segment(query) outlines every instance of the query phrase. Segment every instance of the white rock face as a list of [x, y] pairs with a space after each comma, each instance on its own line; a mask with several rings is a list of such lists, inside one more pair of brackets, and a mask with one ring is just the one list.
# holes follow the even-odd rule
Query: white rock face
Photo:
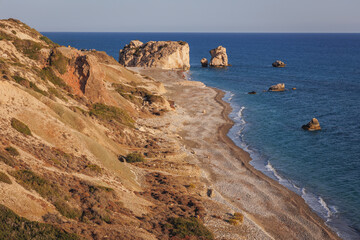
[[127, 67], [150, 67], [166, 69], [190, 69], [190, 54], [189, 56], [190, 49], [188, 43], [181, 41], [176, 42], [172, 41], [151, 41], [145, 44], [137, 40], [133, 40], [127, 45], [119, 52], [119, 63]]
[[226, 52], [226, 48], [220, 46], [214, 49], [210, 50], [210, 53], [212, 57], [210, 62], [210, 66], [217, 67], [222, 67], [229, 66], [228, 61], [228, 57]]

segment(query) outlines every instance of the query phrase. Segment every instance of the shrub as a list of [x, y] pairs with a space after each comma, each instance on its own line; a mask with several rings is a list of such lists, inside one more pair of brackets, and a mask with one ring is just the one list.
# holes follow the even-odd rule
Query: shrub
[[173, 218], [169, 219], [169, 224], [170, 222], [171, 226], [168, 226], [170, 231], [171, 236], [176, 236], [182, 238], [186, 238], [191, 237], [193, 236], [198, 237], [201, 239], [214, 239], [214, 237], [212, 233], [201, 223], [201, 221], [193, 217], [189, 218], [186, 218], [181, 217], [177, 218]]
[[19, 154], [19, 153], [16, 148], [9, 146], [10, 147], [6, 147], [5, 149], [10, 155], [14, 156], [18, 156]]
[[145, 160], [142, 154], [135, 152], [133, 153], [129, 153], [125, 158], [128, 163], [142, 162], [146, 161]]
[[42, 197], [47, 198], [54, 198], [58, 196], [59, 196], [59, 190], [57, 186], [53, 184], [48, 182], [47, 180], [36, 174], [30, 170], [19, 170], [9, 173], [16, 179], [19, 184], [28, 189], [32, 189], [39, 193]]
[[244, 216], [242, 215], [244, 214], [242, 214], [238, 212], [236, 212], [231, 219], [228, 220], [228, 223], [235, 226], [243, 223]]
[[101, 173], [102, 171], [102, 170], [98, 165], [94, 164], [90, 164], [86, 166], [86, 168], [92, 171], [97, 173]]
[[49, 67], [46, 67], [42, 69], [40, 73], [40, 76], [43, 80], [47, 80], [53, 83], [53, 84], [63, 88], [66, 87], [66, 83], [54, 73], [53, 69]]
[[71, 219], [78, 219], [81, 215], [81, 211], [75, 208], [70, 207], [64, 200], [57, 200], [54, 204], [54, 205], [59, 212], [64, 216]]
[[12, 40], [12, 37], [4, 32], [0, 31], [0, 40]]
[[237, 226], [239, 223], [239, 221], [235, 219], [232, 218], [228, 220], [228, 223], [232, 225]]
[[60, 52], [56, 50], [53, 50], [50, 56], [50, 65], [54, 67], [59, 71], [59, 73], [63, 74], [67, 72], [67, 68], [69, 60]]
[[40, 39], [41, 40], [48, 44], [48, 45], [53, 46], [59, 46], [59, 45], [55, 43], [47, 37], [45, 36], [41, 36]]
[[18, 76], [12, 76], [13, 79], [19, 84], [28, 88], [30, 88], [39, 93], [46, 96], [48, 95], [47, 92], [42, 90], [38, 88], [36, 84], [32, 82], [30, 82], [26, 79], [22, 77]]
[[26, 135], [32, 136], [31, 130], [28, 127], [28, 126], [19, 120], [15, 118], [12, 118], [11, 121], [11, 126], [16, 130], [21, 133], [25, 134]]
[[13, 42], [14, 46], [18, 49], [17, 50], [21, 52], [25, 55], [31, 59], [36, 60], [38, 60], [39, 59], [40, 51], [41, 50], [43, 46], [40, 44], [30, 40], [26, 40], [16, 39]]
[[177, 42], [181, 45], [186, 45], [186, 42], [184, 41], [179, 41]]
[[119, 108], [113, 106], [109, 106], [101, 103], [96, 103], [95, 105], [94, 103], [89, 113], [99, 118], [100, 119], [108, 121], [115, 121], [130, 127], [133, 127], [134, 121], [125, 111]]
[[14, 30], [11, 31], [11, 32], [16, 35], [16, 31]]
[[10, 179], [5, 173], [1, 172], [0, 173], [0, 182], [5, 182], [3, 183], [11, 184], [12, 183]]
[[3, 162], [9, 166], [13, 167], [15, 166], [15, 162], [10, 156], [6, 156], [5, 154], [0, 153], [0, 161], [2, 161]]
[[11, 210], [3, 205], [0, 204], [0, 222], [2, 223], [0, 226], [0, 239], [32, 239], [36, 240], [45, 239], [71, 240], [80, 239], [77, 235], [67, 232], [49, 224], [41, 223], [33, 221], [30, 221], [25, 218], [21, 217], [16, 214]]

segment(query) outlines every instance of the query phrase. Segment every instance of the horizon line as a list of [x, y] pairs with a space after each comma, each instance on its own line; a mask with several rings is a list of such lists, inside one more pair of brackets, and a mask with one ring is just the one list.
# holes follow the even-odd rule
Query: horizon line
[[146, 31], [141, 31], [137, 32], [133, 31], [129, 32], [125, 31], [38, 31], [41, 33], [167, 33], [169, 34], [174, 33], [174, 34], [178, 33], [193, 34], [191, 33], [204, 34], [360, 34], [360, 32], [199, 32], [191, 31], [187, 32], [185, 31], [174, 32], [156, 31], [152, 32]]

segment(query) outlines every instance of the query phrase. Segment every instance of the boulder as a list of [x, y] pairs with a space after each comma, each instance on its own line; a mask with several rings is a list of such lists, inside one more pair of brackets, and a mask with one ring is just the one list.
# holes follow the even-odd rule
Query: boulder
[[204, 59], [201, 59], [201, 62], [200, 60], [202, 67], [207, 67], [208, 65], [208, 60], [206, 58], [202, 58]]
[[250, 91], [252, 92], [249, 92], [247, 93], [253, 95], [257, 93], [254, 91]]
[[305, 125], [304, 125], [301, 127], [305, 130], [312, 131], [321, 130], [321, 128], [319, 122], [316, 118], [313, 118], [310, 122]]
[[283, 83], [278, 83], [278, 84], [271, 86], [268, 91], [277, 91], [277, 92], [281, 91], [285, 91], [285, 84]]
[[188, 43], [181, 41], [152, 41], [145, 43], [138, 40], [133, 40], [121, 50], [119, 52], [119, 63], [127, 67], [149, 67], [167, 69], [190, 69], [190, 57], [189, 53], [190, 49]]
[[210, 62], [210, 66], [215, 67], [224, 67], [229, 66], [228, 61], [228, 57], [226, 52], [226, 48], [220, 46], [214, 49], [210, 50], [211, 57], [212, 57]]
[[279, 60], [277, 60], [273, 63], [272, 64], [273, 67], [279, 67], [277, 68], [281, 67], [285, 67], [287, 65], [285, 63]]

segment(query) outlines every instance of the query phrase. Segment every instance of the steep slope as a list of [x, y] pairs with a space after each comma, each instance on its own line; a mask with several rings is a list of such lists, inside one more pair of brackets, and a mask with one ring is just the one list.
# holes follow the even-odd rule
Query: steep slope
[[[10, 230], [26, 239], [32, 234], [50, 239], [64, 237], [92, 239], [167, 239], [176, 234], [177, 221], [190, 221], [194, 225], [202, 226], [201, 221], [194, 217], [203, 217], [204, 211], [197, 190], [186, 187], [191, 183], [198, 184], [200, 172], [197, 167], [179, 159], [183, 159], [179, 144], [170, 138], [160, 137], [161, 128], [137, 123], [139, 119], [160, 118], [161, 114], [174, 110], [168, 100], [159, 95], [165, 91], [162, 84], [148, 77], [129, 71], [103, 52], [91, 51], [80, 51], [70, 47], [59, 46], [27, 25], [15, 19], [0, 20], [0, 217], [10, 218], [21, 225], [31, 226], [30, 232], [22, 232], [21, 227], [10, 229], [0, 229], [0, 236], [8, 236]], [[126, 163], [127, 155], [134, 152], [136, 164]], [[212, 234], [205, 229], [197, 239], [212, 238]], [[49, 224], [43, 225], [28, 221], [35, 221]], [[50, 229], [43, 232], [37, 229]], [[176, 170], [176, 174], [168, 175]], [[146, 161], [142, 162], [145, 154]]]

